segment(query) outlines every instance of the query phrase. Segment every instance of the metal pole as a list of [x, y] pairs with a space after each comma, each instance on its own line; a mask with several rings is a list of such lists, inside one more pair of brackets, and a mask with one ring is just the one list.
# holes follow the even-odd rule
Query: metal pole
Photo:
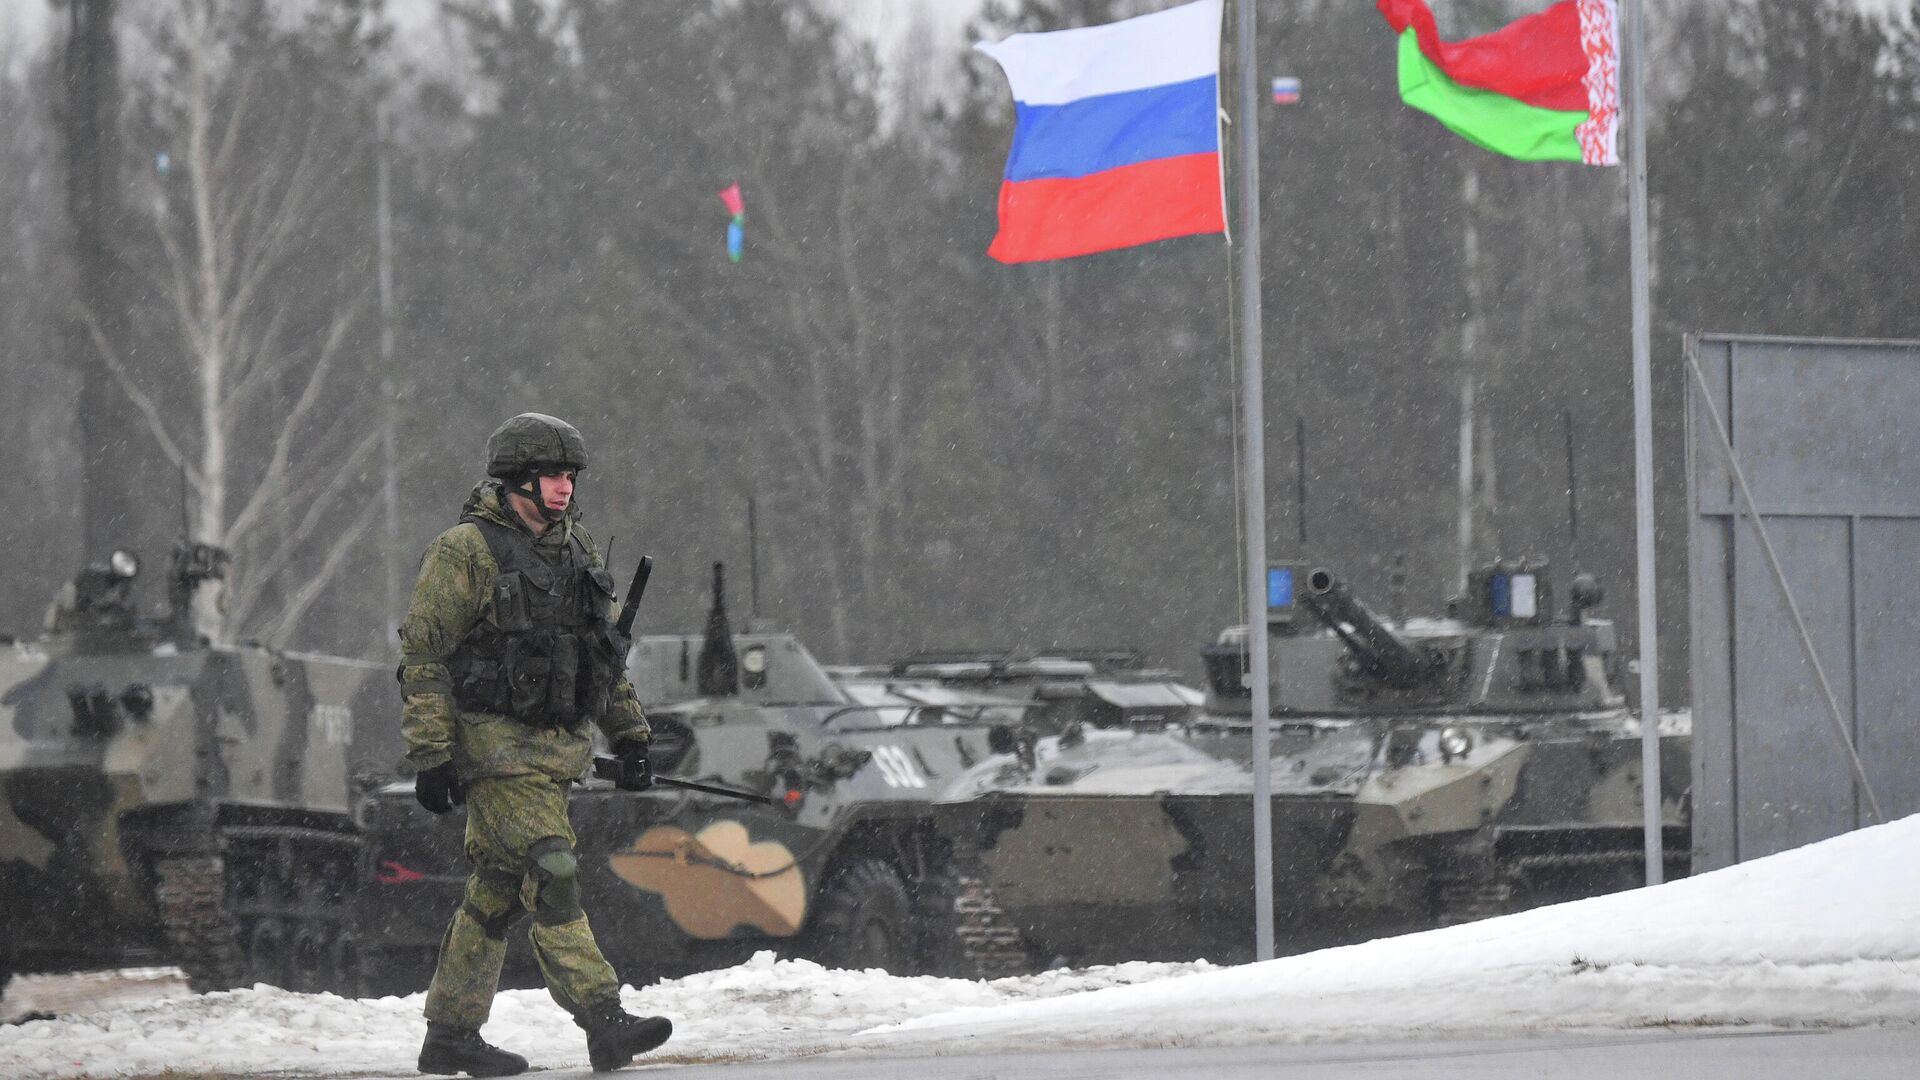
[[1645, 853], [1645, 883], [1658, 885], [1664, 877], [1659, 736], [1659, 702], [1653, 492], [1650, 337], [1650, 306], [1645, 84], [1645, 36], [1641, 0], [1624, 0], [1620, 7], [1624, 15], [1625, 105], [1628, 141], [1626, 160], [1629, 184], [1631, 301], [1635, 454], [1636, 546], [1642, 752], [1642, 799]]
[[388, 114], [384, 101], [376, 107], [377, 246], [381, 376], [384, 537], [383, 563], [385, 580], [388, 645], [397, 646], [402, 602], [398, 555], [396, 421], [396, 390], [393, 376], [395, 353]]
[[1256, 960], [1268, 960], [1274, 956], [1271, 776], [1266, 569], [1266, 508], [1264, 478], [1263, 362], [1262, 355], [1258, 108], [1255, 67], [1255, 0], [1239, 0], [1237, 11], [1238, 106], [1237, 110], [1241, 316], [1243, 345], [1244, 457], [1245, 555], [1248, 674], [1250, 680]]

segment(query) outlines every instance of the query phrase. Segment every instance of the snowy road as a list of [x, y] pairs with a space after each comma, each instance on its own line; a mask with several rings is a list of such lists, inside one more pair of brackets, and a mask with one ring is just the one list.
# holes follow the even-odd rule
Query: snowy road
[[[1210, 1048], [1008, 1052], [912, 1058], [837, 1054], [798, 1060], [634, 1069], [630, 1075], [693, 1080], [993, 1080], [1165, 1080], [1169, 1077], [1203, 1077], [1207, 1080], [1263, 1080], [1280, 1075], [1299, 1080], [1377, 1080], [1399, 1077], [1517, 1080], [1795, 1080], [1825, 1075], [1855, 1080], [1910, 1080], [1920, 1056], [1920, 1028], [1785, 1032], [1669, 1032], [1626, 1034], [1548, 1035], [1506, 1040], [1432, 1040]], [[542, 1080], [600, 1080], [606, 1076], [583, 1068], [541, 1072]], [[417, 1080], [418, 1073], [404, 1072], [356, 1080]], [[256, 1074], [243, 1080], [292, 1080], [284, 1074]]]
[[[1418, 1072], [1586, 1076], [1551, 1062], [1585, 1062], [1612, 1078], [1652, 1071], [1658, 1062], [1752, 1055], [1743, 1076], [1874, 1075], [1882, 1056], [1920, 1061], [1920, 815], [1695, 878], [1475, 923], [1243, 966], [1140, 964], [981, 982], [823, 969], [765, 953], [740, 966], [624, 992], [628, 1008], [672, 1017], [677, 1032], [658, 1060], [680, 1066], [728, 1065], [734, 1079], [781, 1061], [781, 1076], [820, 1075], [1019, 1076], [1031, 1061], [1050, 1068], [1097, 1051], [1133, 1048], [1117, 1062], [1175, 1058], [1140, 1070], [1270, 1070], [1283, 1062], [1342, 1077], [1410, 1072], [1408, 1053], [1431, 1056]], [[0, 1027], [0, 1078], [144, 1076], [165, 1072], [326, 1077], [407, 1076], [424, 1029], [419, 998], [352, 1001], [262, 987], [226, 993], [68, 1003], [61, 1018]], [[502, 993], [484, 1034], [554, 1075], [586, 1074], [581, 1034], [541, 990]], [[1518, 1040], [1466, 1053], [1460, 1040]], [[1038, 1058], [1046, 1051], [1080, 1051], [1074, 1058]], [[1734, 1029], [1742, 1038], [1700, 1038]]]
[[[1830, 1032], [1744, 1033], [1672, 1033], [1598, 1036], [1549, 1036], [1493, 1041], [1431, 1041], [1187, 1049], [1012, 1053], [926, 1058], [828, 1059], [674, 1069], [675, 1080], [894, 1080], [907, 1075], [917, 1080], [1165, 1080], [1169, 1077], [1203, 1077], [1207, 1080], [1265, 1080], [1277, 1076], [1306, 1080], [1378, 1080], [1389, 1077], [1462, 1078], [1466, 1080], [1670, 1080], [1796, 1080], [1826, 1075], [1854, 1080], [1911, 1080], [1920, 1057], [1920, 1029]], [[548, 1073], [549, 1080], [587, 1080], [593, 1073]]]

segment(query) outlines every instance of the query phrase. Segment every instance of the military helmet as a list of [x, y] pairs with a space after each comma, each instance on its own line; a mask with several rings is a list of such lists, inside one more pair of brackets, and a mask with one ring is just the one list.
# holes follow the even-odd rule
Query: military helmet
[[563, 468], [584, 469], [588, 462], [583, 436], [575, 427], [551, 415], [528, 412], [509, 418], [491, 434], [487, 443], [487, 476], [510, 481], [541, 470]]

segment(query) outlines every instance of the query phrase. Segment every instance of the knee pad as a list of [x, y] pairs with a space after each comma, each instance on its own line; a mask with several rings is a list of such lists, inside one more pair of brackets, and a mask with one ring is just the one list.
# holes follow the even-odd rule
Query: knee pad
[[536, 843], [529, 851], [530, 873], [536, 883], [534, 913], [537, 922], [550, 927], [578, 920], [583, 914], [580, 899], [577, 859], [568, 842], [559, 837], [549, 837]]

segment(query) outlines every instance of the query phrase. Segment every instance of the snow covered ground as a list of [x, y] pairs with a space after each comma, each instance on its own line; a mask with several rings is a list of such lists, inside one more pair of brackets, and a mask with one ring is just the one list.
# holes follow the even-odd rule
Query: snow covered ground
[[[1501, 1036], [1560, 1030], [1628, 1029], [1670, 1025], [1792, 1027], [1920, 1024], [1920, 819], [1919, 815], [1697, 878], [1472, 924], [1243, 966], [1135, 964], [982, 983], [827, 970], [763, 953], [748, 964], [625, 993], [629, 1008], [670, 1016], [677, 1032], [658, 1060], [711, 1062], [774, 1059], [834, 1051], [909, 1054], [1103, 1046], [1224, 1045], [1280, 1041]], [[0, 1028], [0, 1077], [138, 1076], [166, 1070], [330, 1076], [409, 1073], [423, 1028], [418, 998], [355, 1001], [261, 989], [193, 996], [162, 988], [138, 1003], [103, 1001], [56, 1018]], [[585, 1068], [581, 1036], [541, 990], [502, 993], [484, 1034], [547, 1068]]]

